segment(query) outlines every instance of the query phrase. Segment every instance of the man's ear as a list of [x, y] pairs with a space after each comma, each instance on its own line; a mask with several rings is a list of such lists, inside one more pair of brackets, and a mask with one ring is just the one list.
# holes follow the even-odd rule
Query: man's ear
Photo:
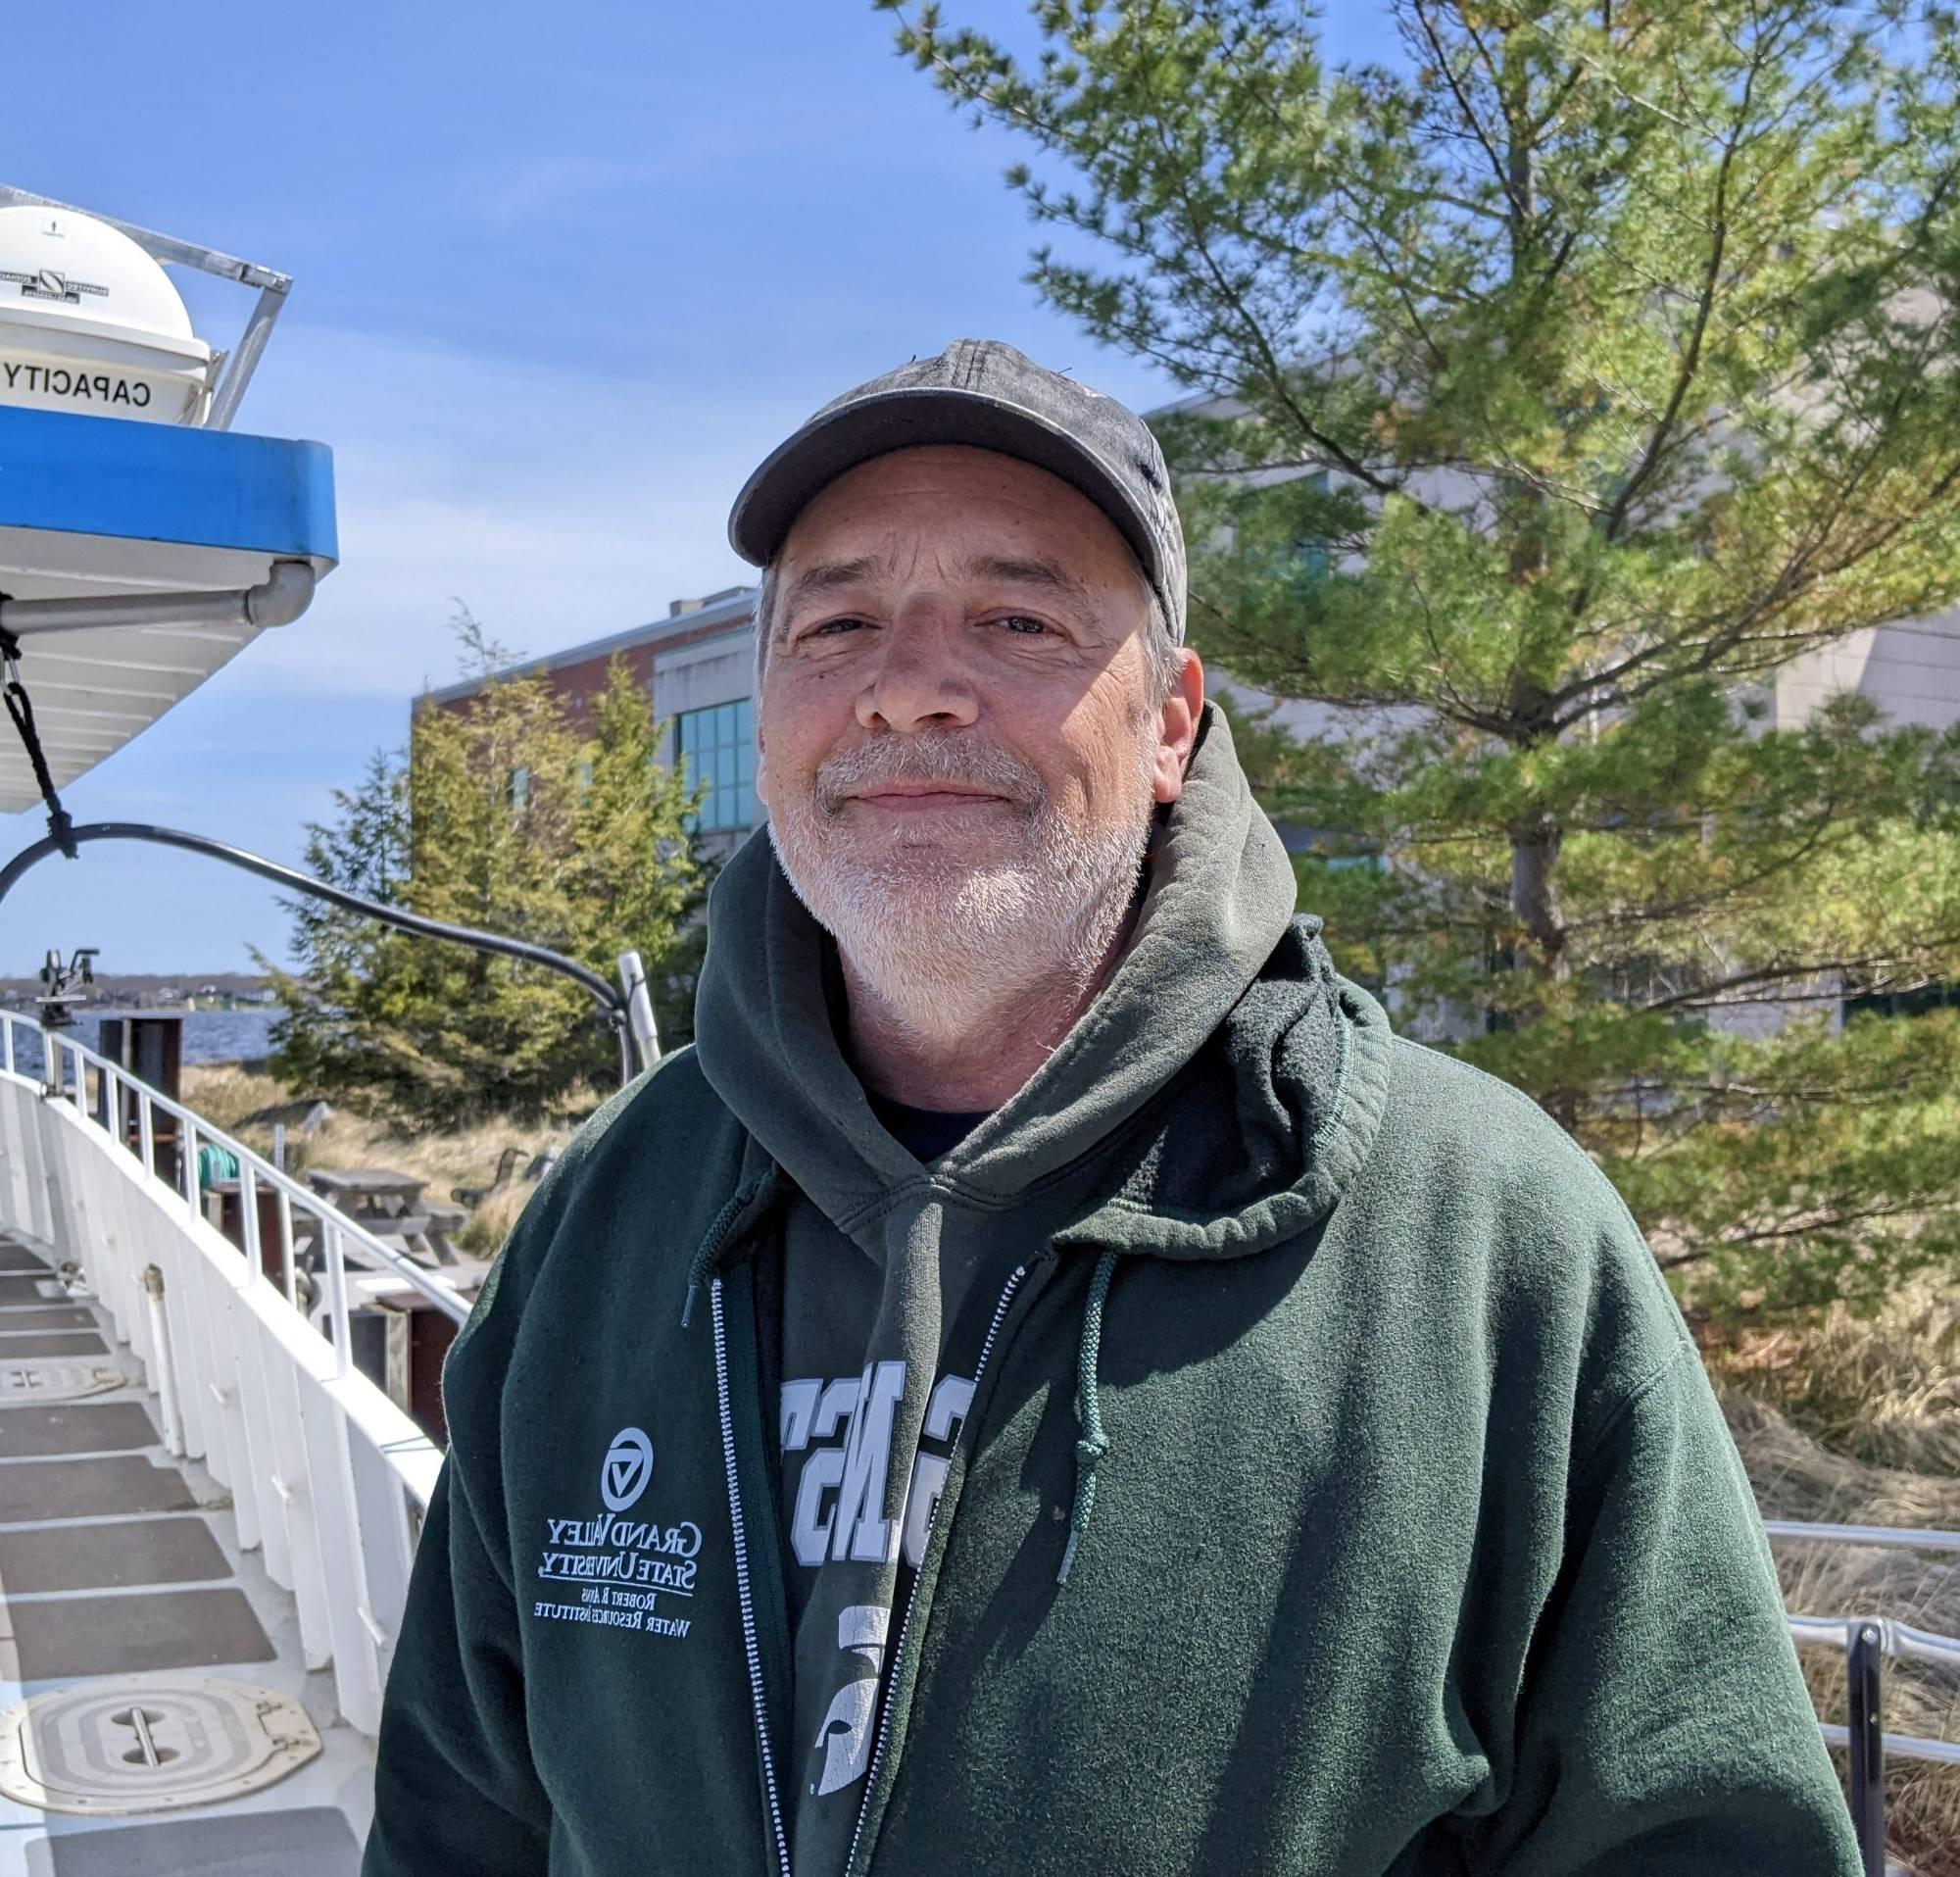
[[1179, 648], [1180, 668], [1170, 696], [1161, 707], [1158, 744], [1153, 766], [1153, 799], [1160, 805], [1172, 804], [1181, 797], [1186, 768], [1194, 746], [1205, 697], [1203, 669], [1199, 656], [1188, 648]]
[[766, 742], [759, 720], [757, 727], [757, 765], [752, 786], [755, 797], [764, 808], [768, 807]]

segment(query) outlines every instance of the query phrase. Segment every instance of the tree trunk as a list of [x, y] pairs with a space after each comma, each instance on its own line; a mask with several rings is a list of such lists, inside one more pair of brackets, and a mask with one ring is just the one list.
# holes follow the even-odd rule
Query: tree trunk
[[1554, 982], [1565, 982], [1570, 968], [1556, 875], [1556, 864], [1562, 838], [1561, 830], [1546, 816], [1541, 816], [1512, 830], [1511, 855], [1511, 906], [1530, 942], [1527, 955], [1516, 960], [1517, 969], [1536, 969]]
[[[1513, 828], [1511, 847], [1511, 905], [1527, 940], [1513, 952], [1513, 971], [1534, 972], [1541, 983], [1564, 984], [1572, 972], [1555, 868], [1563, 832], [1549, 815], [1543, 815]], [[1582, 1091], [1568, 1085], [1553, 1085], [1540, 1094], [1540, 1106], [1571, 1135], [1578, 1129]], [[1530, 1022], [1529, 1010], [1518, 1012], [1518, 1022]]]

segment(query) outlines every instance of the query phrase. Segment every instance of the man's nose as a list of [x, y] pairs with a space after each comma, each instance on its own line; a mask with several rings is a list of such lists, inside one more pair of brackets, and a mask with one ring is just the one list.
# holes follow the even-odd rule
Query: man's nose
[[886, 630], [878, 666], [857, 700], [857, 716], [861, 727], [908, 734], [927, 727], [954, 728], [969, 726], [977, 717], [977, 702], [959, 657], [956, 623], [900, 616]]

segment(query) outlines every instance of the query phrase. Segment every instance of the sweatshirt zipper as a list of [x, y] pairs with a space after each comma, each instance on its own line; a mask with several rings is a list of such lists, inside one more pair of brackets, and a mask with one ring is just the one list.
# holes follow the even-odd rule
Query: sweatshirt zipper
[[741, 1502], [731, 1409], [722, 1281], [717, 1275], [710, 1284], [718, 1411], [729, 1499], [738, 1596], [758, 1744], [762, 1765], [764, 1785], [781, 1877], [791, 1877], [788, 1841], [767, 1725], [760, 1652], [749, 1567], [745, 1523]]
[[[857, 1870], [857, 1861], [893, 1721], [893, 1695], [900, 1679], [912, 1612], [924, 1573], [922, 1557], [920, 1569], [914, 1572], [887, 1671], [881, 1713], [871, 1757], [865, 1776], [865, 1789], [845, 1868], [847, 1877]], [[1027, 1274], [1027, 1264], [1017, 1265], [1006, 1279], [974, 1367], [972, 1399], [977, 1406], [980, 1387], [1005, 1316], [1014, 1295]], [[936, 1505], [928, 1526], [928, 1539], [940, 1507]], [[967, 1428], [961, 1427], [961, 1441], [965, 1439]]]

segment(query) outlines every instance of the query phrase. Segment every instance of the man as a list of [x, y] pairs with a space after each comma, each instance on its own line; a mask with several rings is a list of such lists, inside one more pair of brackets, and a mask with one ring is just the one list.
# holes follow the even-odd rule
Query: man
[[1391, 1034], [1379, 1006], [1336, 974], [1184, 647], [1184, 546], [1155, 441], [1130, 412], [997, 344], [964, 341], [832, 403], [762, 464], [735, 504], [731, 539], [765, 571], [758, 617], [760, 788], [771, 816], [715, 884], [697, 1039], [597, 1114], [530, 1205], [447, 1366], [452, 1452], [423, 1534], [383, 1726], [368, 1873], [1852, 1873], [1849, 1825], [1799, 1677], [1748, 1488], [1678, 1312], [1623, 1206], [1579, 1151], [1518, 1093]]

